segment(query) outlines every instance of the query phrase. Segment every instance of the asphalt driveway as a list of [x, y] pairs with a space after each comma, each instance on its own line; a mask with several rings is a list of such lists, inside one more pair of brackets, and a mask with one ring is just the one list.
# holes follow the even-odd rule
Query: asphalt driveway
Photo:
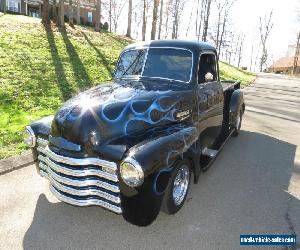
[[[289, 234], [296, 233], [300, 241], [300, 79], [276, 75], [264, 74], [259, 76], [255, 84], [245, 90], [247, 110], [243, 120], [242, 131], [238, 138], [231, 138], [211, 169], [202, 175], [197, 185], [192, 185], [186, 204], [180, 212], [172, 217], [161, 213], [153, 224], [145, 228], [136, 227], [124, 221], [122, 217], [97, 207], [79, 208], [60, 202], [49, 192], [47, 180], [38, 176], [33, 165], [0, 176], [0, 249], [158, 249], [240, 249], [239, 240], [240, 234]], [[262, 247], [262, 249], [274, 249], [274, 247]]]

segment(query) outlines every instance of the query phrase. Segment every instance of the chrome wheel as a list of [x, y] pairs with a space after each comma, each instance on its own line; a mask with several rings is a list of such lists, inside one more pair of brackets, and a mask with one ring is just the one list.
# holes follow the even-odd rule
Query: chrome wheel
[[182, 165], [176, 175], [173, 186], [173, 200], [176, 206], [180, 205], [183, 201], [186, 195], [188, 189], [190, 178], [190, 170], [188, 166], [186, 165]]

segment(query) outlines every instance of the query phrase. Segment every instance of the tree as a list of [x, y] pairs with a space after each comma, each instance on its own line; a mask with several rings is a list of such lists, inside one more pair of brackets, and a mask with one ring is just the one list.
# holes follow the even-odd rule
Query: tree
[[216, 1], [217, 13], [217, 18], [216, 31], [212, 38], [215, 44], [215, 46], [218, 52], [219, 55], [224, 42], [224, 36], [226, 32], [229, 16], [230, 11], [235, 1], [236, 0], [218, 0]]
[[175, 0], [173, 8], [173, 18], [172, 35], [172, 39], [177, 39], [178, 37], [178, 27], [179, 19], [178, 21], [179, 17], [179, 4], [180, 0]]
[[74, 26], [73, 17], [74, 19], [73, 10], [73, 1], [71, 0], [69, 0], [69, 6], [68, 10], [69, 14], [69, 24], [72, 28]]
[[121, 14], [123, 10], [125, 5], [126, 5], [126, 1], [122, 0], [110, 0], [110, 6], [111, 10], [109, 12], [109, 18], [111, 21], [110, 30], [113, 30], [115, 33], [117, 30], [120, 17]]
[[238, 60], [237, 67], [239, 68], [240, 66], [242, 55], [244, 40], [245, 36], [243, 35], [242, 34], [238, 48]]
[[[191, 8], [190, 12], [188, 25], [186, 31], [185, 37], [187, 37], [190, 29], [191, 28], [191, 24], [194, 19], [194, 15], [193, 14], [194, 10], [195, 9]], [[198, 8], [197, 11], [198, 13]], [[196, 22], [197, 24], [197, 19]]]
[[43, 6], [42, 19], [42, 23], [46, 24], [50, 24], [49, 9], [49, 0], [43, 0]]
[[65, 27], [64, 18], [64, 0], [59, 0], [59, 11], [58, 26], [61, 27]]
[[195, 27], [196, 29], [196, 36], [199, 41], [200, 37], [202, 25], [203, 19], [205, 8], [205, 6], [206, 0], [201, 0], [201, 2], [200, 4], [200, 0], [197, 0], [196, 18], [196, 23]]
[[205, 1], [205, 5], [203, 6], [205, 6], [204, 17], [204, 24], [202, 40], [205, 41], [207, 41], [207, 37], [209, 22], [210, 13], [211, 5], [211, 1], [213, 0], [203, 0]]
[[249, 71], [252, 71], [253, 57], [254, 45], [254, 41], [252, 41], [251, 49], [250, 64]]
[[129, 37], [131, 37], [131, 32], [132, 16], [132, 0], [129, 0], [128, 9], [128, 23], [126, 36]]
[[[136, 10], [132, 12], [133, 16], [133, 21], [134, 25], [133, 32], [133, 37], [138, 37], [139, 35], [139, 25], [137, 24], [140, 24], [142, 19], [142, 15], [141, 15], [143, 12], [142, 8], [140, 9], [135, 9], [138, 8], [139, 4], [137, 4], [134, 9]], [[141, 3], [140, 1], [139, 3]]]
[[76, 7], [77, 7], [76, 10], [77, 8], [76, 15], [76, 23], [79, 24], [80, 24], [80, 0], [77, 0]]
[[169, 24], [170, 14], [172, 11], [172, 0], [168, 0], [167, 4], [166, 5], [166, 12], [165, 27], [165, 40], [168, 36], [168, 32]]
[[96, 3], [96, 10], [95, 25], [95, 31], [96, 31], [100, 32], [101, 28], [101, 21], [100, 23], [101, 17], [101, 0], [97, 0]]
[[[300, 29], [298, 32], [296, 45], [295, 52], [293, 67], [293, 74], [296, 74], [297, 72], [298, 63], [300, 55]], [[300, 26], [300, 0], [298, 3], [297, 9], [296, 7], [297, 17], [297, 23], [296, 25]]]
[[159, 0], [154, 0], [152, 21], [151, 37], [151, 40], [155, 40], [156, 32], [156, 27], [158, 14], [158, 10]]
[[54, 24], [55, 23], [57, 23], [57, 6], [56, 8], [57, 3], [56, 0], [53, 0], [52, 15]]
[[163, 0], [161, 0], [160, 3], [160, 13], [159, 18], [160, 16], [159, 24], [158, 39], [161, 39], [162, 22], [163, 20]]
[[112, 0], [109, 0], [109, 31], [112, 32]]
[[298, 65], [298, 62], [300, 54], [300, 30], [298, 33], [296, 46], [295, 51], [294, 61], [293, 68], [293, 74], [296, 74], [297, 69]]
[[262, 47], [262, 52], [260, 60], [260, 69], [261, 73], [263, 71], [263, 67], [265, 66], [268, 59], [268, 54], [266, 46], [266, 43], [273, 26], [272, 20], [273, 10], [269, 13], [268, 17], [266, 16], [265, 16], [263, 21], [261, 16], [260, 19], [260, 24], [259, 28], [260, 36], [260, 40]]
[[2, 9], [4, 14], [6, 14], [7, 8], [6, 4], [6, 0], [2, 0]]
[[177, 39], [178, 37], [178, 32], [180, 20], [181, 14], [185, 4], [186, 0], [173, 0], [169, 1], [172, 3], [172, 15], [173, 19], [172, 30], [172, 39]]
[[147, 15], [147, 5], [146, 0], [144, 0], [143, 3], [144, 3], [143, 8], [143, 17], [142, 32], [142, 40], [145, 41], [146, 32], [147, 18], [146, 13]]
[[216, 0], [216, 5], [218, 14], [217, 23], [216, 33], [215, 36], [212, 36], [213, 41], [214, 39], [215, 46], [218, 52], [219, 49], [220, 37], [221, 21], [223, 10], [225, 6], [226, 2], [228, 2], [228, 0], [224, 3], [223, 1], [219, 0], [217, 2]]

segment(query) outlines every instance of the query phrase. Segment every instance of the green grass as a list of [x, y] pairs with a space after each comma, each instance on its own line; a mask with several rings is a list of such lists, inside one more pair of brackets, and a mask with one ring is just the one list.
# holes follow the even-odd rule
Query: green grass
[[254, 80], [256, 76], [255, 74], [235, 67], [224, 62], [219, 62], [220, 72], [220, 76], [221, 80], [240, 80], [241, 82], [241, 86], [243, 87], [247, 86], [250, 82]]
[[46, 31], [42, 24], [40, 19], [15, 15], [0, 15], [0, 123], [0, 159], [19, 153], [24, 150], [25, 146], [22, 142], [22, 132], [25, 125], [44, 116], [52, 114], [61, 106], [63, 102], [82, 90], [105, 81], [109, 80], [120, 51], [132, 41], [110, 33], [97, 33], [89, 29], [77, 26], [72, 30], [69, 26], [66, 30], [59, 30], [54, 27]]
[[[64, 30], [60, 30], [55, 27], [46, 30], [41, 23], [40, 19], [17, 15], [4, 15], [0, 12], [0, 132], [0, 159], [22, 152], [26, 147], [22, 142], [22, 132], [25, 126], [33, 121], [45, 116], [54, 114], [63, 102], [82, 90], [86, 89], [105, 81], [109, 80], [120, 51], [132, 41], [111, 33], [97, 33], [90, 29], [78, 26], [73, 29], [69, 27]], [[253, 75], [234, 68], [221, 62], [221, 79], [241, 79], [243, 84], [253, 79]]]

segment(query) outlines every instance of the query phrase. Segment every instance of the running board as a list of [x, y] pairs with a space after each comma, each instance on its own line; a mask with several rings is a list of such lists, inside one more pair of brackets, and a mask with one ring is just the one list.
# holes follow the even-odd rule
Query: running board
[[217, 155], [218, 151], [219, 150], [208, 149], [210, 148], [205, 148], [202, 150], [202, 154], [206, 156], [210, 156], [208, 157], [213, 158]]
[[[221, 145], [220, 146], [218, 150], [213, 150], [211, 151], [216, 151], [216, 153], [214, 157], [211, 157], [211, 159], [206, 166], [202, 167], [202, 171], [204, 172], [208, 170], [211, 166], [212, 164], [215, 160], [218, 155], [226, 143], [231, 137], [234, 131], [234, 129], [232, 129], [227, 135], [225, 139]], [[210, 155], [206, 155], [209, 156], [210, 158]], [[204, 148], [203, 152], [205, 150]], [[210, 150], [209, 148], [208, 150]]]

